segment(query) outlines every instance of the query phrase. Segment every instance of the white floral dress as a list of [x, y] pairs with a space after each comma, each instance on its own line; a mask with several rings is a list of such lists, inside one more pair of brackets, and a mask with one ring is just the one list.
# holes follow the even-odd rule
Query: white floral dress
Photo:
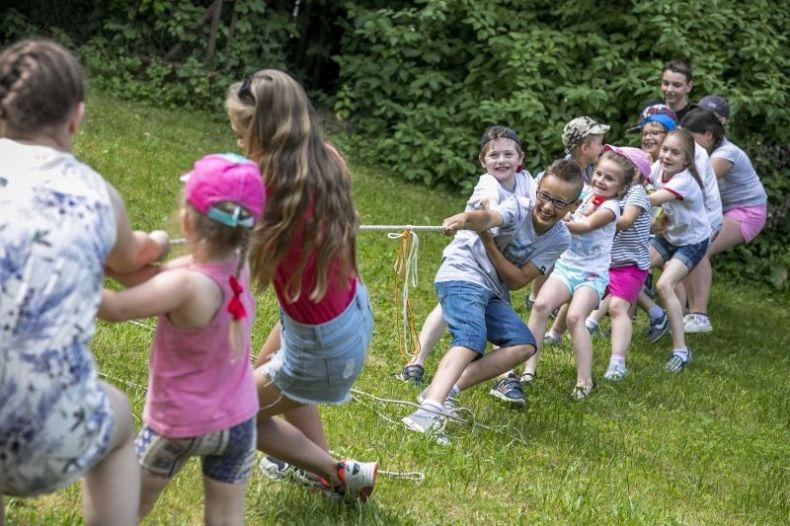
[[39, 146], [26, 145], [0, 138], [0, 494], [33, 495], [51, 491], [77, 480], [106, 453], [114, 422], [108, 400], [98, 381], [93, 358], [88, 347], [95, 328], [95, 318], [103, 282], [103, 263], [115, 240], [115, 219], [106, 184], [101, 176], [70, 154]]

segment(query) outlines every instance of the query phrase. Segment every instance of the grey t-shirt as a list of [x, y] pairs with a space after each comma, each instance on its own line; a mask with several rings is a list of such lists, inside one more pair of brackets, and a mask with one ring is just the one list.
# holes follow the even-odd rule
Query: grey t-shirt
[[[538, 235], [535, 231], [531, 216], [532, 204], [526, 198], [514, 196], [501, 203], [497, 210], [502, 214], [503, 224], [491, 231], [496, 245], [510, 262], [519, 267], [531, 263], [543, 273], [549, 270], [560, 255], [570, 244], [570, 234], [563, 222], [559, 222], [542, 235]], [[505, 300], [509, 302], [509, 292], [507, 287], [500, 279], [493, 264], [489, 258], [482, 241], [478, 235], [469, 236], [460, 231], [453, 241], [444, 249], [442, 261], [434, 282], [453, 281], [462, 281], [474, 283], [490, 290]]]
[[722, 158], [732, 163], [730, 170], [718, 181], [722, 204], [725, 211], [736, 207], [765, 205], [767, 201], [767, 195], [756, 173], [749, 157], [742, 149], [724, 138], [722, 143], [711, 155], [711, 159]]

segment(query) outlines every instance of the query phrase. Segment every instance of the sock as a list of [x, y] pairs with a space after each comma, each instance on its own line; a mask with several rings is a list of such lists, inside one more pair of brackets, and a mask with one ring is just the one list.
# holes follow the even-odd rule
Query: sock
[[431, 400], [425, 399], [416, 412], [414, 416], [419, 417], [433, 417], [443, 412], [443, 406], [437, 402]]
[[684, 361], [688, 361], [689, 353], [687, 347], [682, 347], [684, 348], [673, 349], [673, 355], [676, 355], [682, 358]]
[[664, 315], [664, 311], [661, 307], [657, 305], [653, 305], [648, 311], [648, 315], [650, 316], [651, 320], [655, 320], [663, 316]]
[[448, 393], [448, 398], [453, 398], [457, 397], [460, 392], [460, 388], [455, 384], [454, 384], [451, 389], [449, 395]]
[[612, 355], [610, 359], [609, 367], [612, 368], [610, 367], [616, 366], [620, 368], [625, 368], [625, 356], [616, 355]]
[[546, 334], [546, 336], [555, 341], [561, 339], [561, 335], [550, 329]]
[[585, 324], [588, 330], [593, 331], [598, 328], [598, 322], [590, 318], [585, 319]]

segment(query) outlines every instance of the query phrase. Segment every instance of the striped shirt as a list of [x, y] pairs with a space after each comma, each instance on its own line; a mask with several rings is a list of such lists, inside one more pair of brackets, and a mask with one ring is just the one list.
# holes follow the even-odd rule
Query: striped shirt
[[611, 267], [620, 267], [636, 265], [642, 270], [650, 269], [649, 240], [652, 216], [651, 207], [644, 188], [641, 184], [634, 184], [628, 191], [624, 198], [620, 203], [623, 214], [627, 206], [634, 206], [640, 208], [641, 212], [630, 228], [617, 232], [614, 238], [612, 248]]

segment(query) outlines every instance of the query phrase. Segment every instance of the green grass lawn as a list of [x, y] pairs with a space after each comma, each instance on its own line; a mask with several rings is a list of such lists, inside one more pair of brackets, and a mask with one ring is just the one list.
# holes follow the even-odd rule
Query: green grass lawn
[[[448, 427], [453, 446], [446, 449], [404, 429], [399, 420], [412, 410], [409, 406], [384, 402], [367, 396], [413, 402], [419, 390], [392, 378], [406, 361], [397, 345], [392, 268], [399, 243], [380, 232], [361, 232], [357, 238], [360, 270], [370, 289], [375, 313], [375, 334], [366, 368], [355, 387], [361, 392], [348, 406], [322, 408], [330, 444], [338, 455], [380, 462], [381, 471], [423, 473], [424, 483], [382, 475], [367, 506], [338, 504], [294, 486], [272, 482], [255, 472], [247, 497], [248, 524], [690, 524], [790, 524], [790, 308], [787, 296], [745, 283], [717, 281], [710, 304], [714, 333], [689, 336], [695, 362], [675, 377], [662, 370], [671, 348], [668, 337], [654, 346], [642, 334], [646, 317], [639, 317], [629, 361], [630, 376], [618, 385], [601, 381], [609, 356], [609, 340], [595, 339], [594, 375], [599, 387], [590, 399], [576, 403], [567, 396], [576, 381], [573, 355], [569, 343], [545, 351], [526, 410], [511, 410], [489, 396], [487, 384], [463, 392], [460, 400], [476, 425]], [[147, 230], [165, 227], [178, 238], [172, 219], [181, 192], [178, 178], [201, 154], [235, 149], [233, 137], [219, 107], [212, 115], [154, 109], [97, 95], [90, 100], [87, 121], [76, 142], [76, 153], [121, 190], [135, 228]], [[351, 160], [356, 205], [364, 224], [435, 224], [463, 208], [464, 196], [401, 183], [382, 172], [354, 164], [354, 151], [346, 151]], [[101, 373], [128, 393], [138, 416], [143, 407], [151, 329], [128, 324], [99, 324], [93, 348]], [[36, 499], [5, 499], [8, 524], [81, 524], [80, 486], [75, 485], [56, 494]], [[144, 524], [200, 524], [202, 519], [202, 485], [195, 460], [170, 485]], [[421, 233], [419, 256], [419, 285], [410, 294], [417, 329], [435, 304], [432, 282], [446, 238], [437, 233]], [[256, 350], [277, 317], [273, 293], [260, 298], [253, 345]], [[524, 291], [513, 295], [514, 305], [525, 318]], [[429, 360], [428, 371], [434, 371], [439, 352]]]

